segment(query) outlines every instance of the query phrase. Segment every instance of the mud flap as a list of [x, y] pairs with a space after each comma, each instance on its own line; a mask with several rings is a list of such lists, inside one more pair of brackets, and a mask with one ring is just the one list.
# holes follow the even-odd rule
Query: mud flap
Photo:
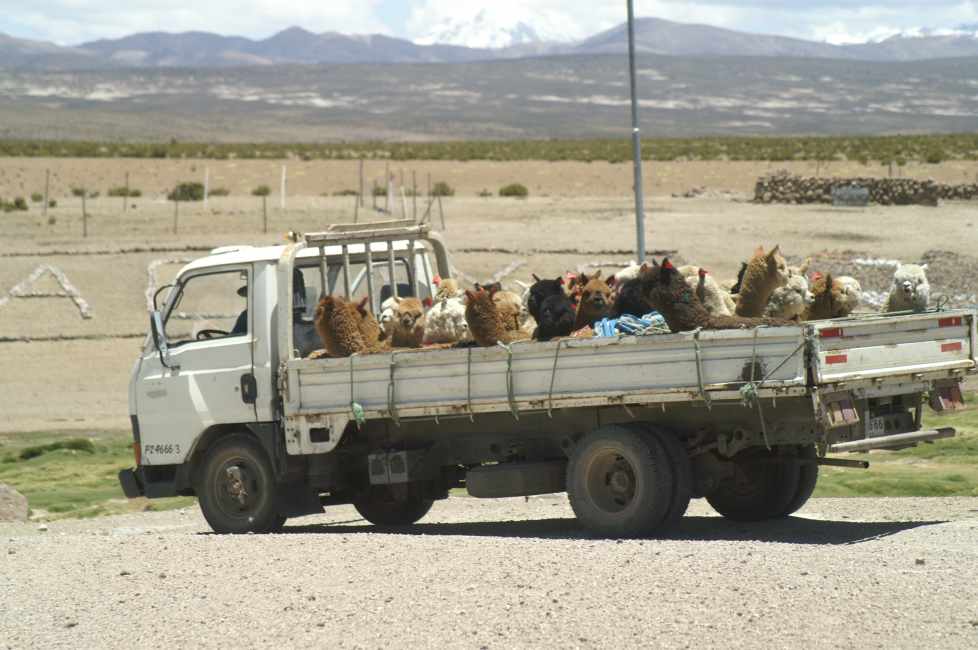
[[952, 411], [964, 408], [964, 401], [959, 382], [956, 380], [942, 381], [935, 382], [930, 394], [929, 404], [935, 412]]

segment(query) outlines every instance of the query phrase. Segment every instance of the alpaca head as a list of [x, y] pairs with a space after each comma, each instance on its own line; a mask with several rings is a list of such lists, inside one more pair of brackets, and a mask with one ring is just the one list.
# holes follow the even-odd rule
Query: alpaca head
[[893, 291], [902, 293], [903, 298], [909, 303], [920, 302], [922, 297], [924, 304], [929, 296], [929, 284], [927, 280], [924, 268], [922, 266], [913, 264], [907, 264], [899, 266], [894, 274], [893, 283]]
[[420, 323], [423, 327], [424, 315], [424, 307], [420, 300], [413, 298], [395, 298], [395, 312], [394, 316], [402, 330], [407, 331], [413, 330]]
[[675, 266], [666, 257], [660, 265], [648, 274], [656, 276], [654, 280], [647, 277], [642, 287], [647, 290], [651, 302], [657, 307], [672, 331], [687, 331], [706, 325], [710, 317], [707, 311], [693, 289]]
[[836, 318], [846, 315], [846, 309], [841, 285], [833, 279], [831, 274], [823, 275], [816, 273], [812, 285], [813, 300], [809, 309], [810, 319], [819, 319]]
[[539, 320], [543, 303], [548, 297], [558, 295], [564, 295], [564, 289], [565, 281], [562, 276], [552, 280], [546, 279], [541, 279], [533, 274], [534, 284], [529, 287], [526, 305], [529, 313]]
[[755, 258], [762, 257], [766, 267], [766, 273], [768, 278], [773, 281], [776, 287], [781, 287], [786, 285], [791, 275], [791, 272], [784, 257], [780, 251], [780, 246], [776, 245], [770, 252], [765, 253], [763, 247], [759, 247], [755, 252]]
[[606, 310], [612, 305], [613, 297], [611, 289], [605, 281], [601, 279], [601, 270], [590, 276], [582, 273], [579, 279], [581, 285], [580, 292], [580, 304], [582, 309], [587, 308], [597, 312]]

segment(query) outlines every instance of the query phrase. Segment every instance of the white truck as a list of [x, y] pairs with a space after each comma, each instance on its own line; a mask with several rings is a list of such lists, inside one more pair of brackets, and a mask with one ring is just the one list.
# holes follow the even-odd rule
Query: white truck
[[431, 296], [434, 276], [452, 277], [448, 253], [440, 235], [410, 222], [386, 222], [360, 226], [336, 226], [281, 247], [225, 247], [184, 267], [150, 320], [150, 333], [133, 370], [129, 394], [136, 466], [119, 473], [127, 497], [197, 495], [204, 517], [218, 533], [272, 532], [289, 518], [320, 512], [324, 506], [352, 503], [366, 520], [381, 526], [413, 525], [453, 489], [465, 488], [472, 497], [509, 497], [566, 491], [577, 518], [590, 530], [608, 536], [651, 535], [678, 522], [692, 498], [705, 497], [722, 516], [747, 521], [786, 517], [800, 508], [813, 493], [820, 465], [867, 467], [867, 463], [828, 454], [899, 448], [954, 435], [953, 429], [920, 430], [924, 405], [941, 410], [960, 404], [962, 380], [976, 369], [976, 313], [967, 310], [866, 316], [785, 327], [516, 343], [508, 347], [413, 350], [344, 358], [305, 358], [319, 346], [311, 317], [322, 292], [368, 298], [376, 314], [387, 296]]

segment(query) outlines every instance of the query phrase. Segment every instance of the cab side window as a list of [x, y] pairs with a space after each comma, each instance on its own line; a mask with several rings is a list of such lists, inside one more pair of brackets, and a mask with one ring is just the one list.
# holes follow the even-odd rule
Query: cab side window
[[242, 269], [192, 276], [178, 288], [180, 293], [168, 314], [164, 329], [168, 343], [172, 346], [194, 341], [211, 340], [246, 335], [248, 330], [248, 273]]

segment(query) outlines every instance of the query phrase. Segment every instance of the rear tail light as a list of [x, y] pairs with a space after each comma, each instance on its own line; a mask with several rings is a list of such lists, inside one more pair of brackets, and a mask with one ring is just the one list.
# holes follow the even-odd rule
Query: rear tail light
[[839, 338], [843, 337], [843, 329], [840, 327], [835, 327], [833, 328], [827, 328], [820, 330], [819, 334], [820, 338]]
[[962, 325], [963, 321], [962, 317], [958, 316], [956, 317], [952, 317], [944, 318], [940, 319], [938, 324], [940, 328], [949, 327], [957, 327]]

